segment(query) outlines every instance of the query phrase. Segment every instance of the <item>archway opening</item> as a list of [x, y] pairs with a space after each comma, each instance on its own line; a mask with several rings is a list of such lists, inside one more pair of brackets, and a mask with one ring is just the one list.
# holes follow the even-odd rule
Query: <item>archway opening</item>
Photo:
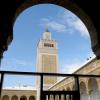
[[11, 100], [18, 100], [18, 98], [15, 94], [14, 96], [12, 96]]
[[[8, 56], [11, 55], [13, 55], [10, 60], [8, 62], [12, 62], [9, 64], [9, 63], [6, 65], [8, 70], [18, 70], [22, 71], [23, 69], [23, 67], [17, 68], [17, 66], [24, 66], [25, 71], [34, 71], [37, 69], [34, 67], [33, 69], [32, 66], [37, 66], [36, 65], [36, 47], [37, 41], [41, 38], [42, 38], [41, 34], [44, 30], [45, 32], [45, 26], [48, 25], [49, 31], [52, 32], [52, 37], [56, 39], [58, 43], [59, 53], [59, 66], [66, 66], [66, 68], [60, 68], [59, 70], [66, 73], [71, 73], [78, 69], [78, 67], [82, 65], [83, 63], [92, 58], [93, 54], [94, 55], [91, 48], [91, 43], [89, 34], [87, 29], [84, 24], [79, 18], [79, 17], [75, 15], [75, 14], [68, 10], [59, 6], [51, 4], [41, 4], [34, 6], [27, 9], [19, 15], [14, 24], [14, 30], [13, 28], [14, 35], [14, 39], [12, 45], [11, 43], [12, 46], [16, 45], [16, 47], [10, 47], [8, 51]], [[1, 66], [3, 69], [4, 71], [5, 66], [5, 61], [4, 61]], [[43, 10], [42, 13], [38, 13], [36, 12], [41, 12], [40, 9]], [[55, 11], [51, 10], [52, 7], [52, 10], [54, 6]], [[16, 66], [14, 67], [9, 67], [7, 66]], [[19, 51], [15, 53], [15, 50]], [[34, 55], [33, 57], [30, 55]], [[7, 59], [3, 59], [6, 60], [7, 63], [7, 61]], [[66, 60], [66, 64], [65, 62], [64, 60]], [[16, 64], [13, 63], [14, 61]], [[47, 12], [50, 11], [50, 13]], [[83, 40], [84, 42], [84, 43], [82, 42]], [[79, 42], [80, 44], [80, 45], [78, 44]], [[65, 53], [66, 57], [64, 55]], [[84, 58], [81, 57], [84, 56]], [[23, 56], [24, 58], [24, 59], [22, 58]], [[68, 68], [67, 69], [67, 70], [64, 69]], [[24, 30], [27, 29], [26, 31]], [[70, 41], [65, 41], [68, 40]], [[11, 51], [9, 51], [10, 50], [11, 48]], [[56, 13], [57, 11], [57, 15]], [[12, 54], [11, 52], [12, 50]], [[81, 56], [80, 54], [81, 52]], [[73, 65], [72, 63], [73, 61]], [[74, 69], [73, 67], [74, 65]]]
[[86, 84], [83, 82], [80, 83], [80, 88], [81, 100], [88, 100], [88, 98], [89, 98], [87, 93]]
[[99, 88], [98, 87], [97, 80], [94, 78], [90, 78], [88, 82], [89, 91], [90, 95], [90, 99], [93, 100], [99, 100], [100, 98], [100, 91], [98, 90]]
[[[57, 52], [56, 58], [54, 57], [49, 56], [46, 57], [47, 63], [41, 65], [50, 66], [47, 68], [45, 67], [41, 69], [48, 71], [46, 72], [50, 72], [50, 70], [57, 70], [51, 72], [58, 73], [73, 73], [85, 63], [91, 60], [92, 57], [90, 56], [94, 56], [94, 55], [91, 48], [91, 43], [89, 34], [87, 29], [83, 22], [80, 19], [80, 18], [70, 11], [66, 9], [56, 5], [50, 4], [40, 4], [31, 7], [27, 9], [19, 15], [14, 24], [13, 33], [14, 31], [14, 39], [12, 45], [11, 43], [11, 48], [9, 48], [8, 52], [8, 56], [2, 64], [3, 71], [4, 70], [9, 70], [24, 71], [29, 71], [35, 72], [41, 70], [36, 66], [38, 65], [36, 59], [38, 54], [37, 53], [37, 45], [40, 39], [42, 40], [44, 38], [42, 37], [44, 30], [45, 32], [45, 28], [46, 24], [48, 27], [48, 31], [50, 31], [52, 36], [52, 38], [56, 39], [58, 46], [54, 52]], [[56, 67], [58, 68], [50, 68], [54, 65], [58, 66]], [[55, 45], [50, 45], [48, 48], [51, 48]], [[52, 77], [49, 81], [53, 81], [52, 83], [54, 83], [53, 79]], [[57, 56], [59, 57], [59, 60], [55, 60], [58, 59]], [[54, 58], [50, 60], [49, 59], [49, 58]], [[7, 64], [7, 59], [9, 59], [8, 62]], [[47, 48], [47, 44], [46, 43], [46, 48]], [[50, 62], [54, 61], [53, 62], [53, 63]], [[7, 65], [7, 69], [6, 67]], [[24, 70], [23, 69], [24, 66]]]
[[35, 96], [31, 96], [30, 95], [29, 100], [35, 100]]
[[42, 0], [44, 1], [38, 1], [34, 2], [36, 1], [29, 2], [27, 5], [27, 2], [24, 2], [17, 10], [15, 16], [16, 14], [15, 19], [16, 19], [19, 14], [24, 10], [33, 5], [38, 4], [42, 4], [40, 3], [44, 4], [42, 3], [47, 4], [55, 4], [63, 7], [69, 10], [74, 13], [78, 16], [79, 16], [79, 17], [85, 24], [89, 31], [89, 35], [90, 33], [92, 44], [91, 42], [92, 48], [97, 55], [96, 50], [95, 52], [97, 45], [98, 47], [98, 42], [97, 33], [95, 28], [90, 18], [86, 13], [86, 12], [83, 11], [83, 9], [81, 9], [81, 7], [77, 5], [73, 2], [69, 1], [71, 0], [63, 1], [55, 1], [49, 0], [51, 1], [47, 0], [48, 1]]
[[90, 78], [88, 82], [88, 85], [90, 92], [95, 91], [99, 90], [98, 89], [98, 87], [97, 80], [94, 78]]
[[22, 96], [21, 95], [20, 100], [27, 100], [27, 97], [26, 96]]
[[[82, 54], [81, 51], [85, 51], [84, 49], [86, 48], [82, 47], [81, 48], [80, 46], [81, 50], [75, 50], [77, 47], [78, 49], [77, 44], [73, 44], [77, 41], [79, 44], [80, 42], [78, 41], [82, 39], [80, 39], [82, 35], [84, 37], [85, 35], [87, 39], [87, 35], [89, 38], [89, 34], [84, 33], [88, 31], [82, 29], [85, 29], [82, 27], [81, 29], [80, 25], [79, 20], [78, 21], [75, 15], [75, 19], [70, 16], [70, 13], [67, 17], [66, 15], [66, 13], [63, 17], [65, 18], [64, 21], [68, 20], [67, 21], [67, 22], [64, 23], [63, 20], [62, 21], [61, 18], [61, 17], [60, 15], [60, 19], [56, 19], [58, 22], [53, 20], [52, 18], [47, 19], [47, 18], [42, 19], [43, 22], [40, 22], [42, 23], [44, 22], [45, 24], [49, 24], [47, 25], [52, 29], [52, 33], [55, 29], [58, 33], [61, 32], [61, 35], [64, 31], [65, 33], [63, 34], [68, 33], [66, 36], [64, 35], [61, 36], [54, 32], [55, 33], [54, 37], [60, 38], [57, 40], [60, 41], [59, 39], [63, 40], [62, 41], [61, 46], [63, 54], [64, 55], [59, 57], [63, 60], [65, 59], [67, 61], [66, 58], [63, 58], [65, 54], [68, 55], [66, 56], [70, 58], [67, 59], [71, 59], [68, 62], [71, 61], [70, 63], [72, 63], [72, 61], [72, 60], [69, 55], [71, 55], [72, 59], [73, 58], [73, 55], [76, 58], [76, 55], [75, 54], [81, 53], [78, 55]], [[33, 33], [35, 34], [31, 36], [31, 38], [28, 38], [29, 34], [27, 36], [27, 32], [26, 35], [24, 30], [24, 32], [23, 31], [26, 27], [27, 29], [27, 26], [25, 26], [24, 29], [22, 27], [19, 27], [23, 29], [18, 29], [16, 30], [21, 30], [21, 32], [18, 33], [20, 33], [24, 33], [24, 35], [21, 36], [21, 34], [19, 36], [15, 36], [20, 43], [18, 44], [21, 44], [20, 40], [21, 41], [23, 38], [24, 36], [25, 40], [21, 42], [24, 44], [25, 44], [24, 46], [31, 44], [27, 42], [29, 41], [28, 39], [32, 40], [36, 39], [36, 37], [38, 37], [40, 36], [36, 36], [36, 34], [34, 33], [41, 33], [40, 32], [39, 30], [36, 32]], [[20, 52], [22, 48], [22, 57], [23, 57], [27, 60], [24, 62], [22, 60], [18, 60], [14, 59], [18, 64], [20, 64], [20, 67], [22, 64], [22, 71], [23, 69], [23, 65], [25, 65], [26, 70], [26, 72], [28, 68], [29, 72], [31, 70], [32, 71], [34, 71], [30, 69], [30, 70], [29, 69], [29, 67], [26, 68], [26, 64], [27, 65], [30, 64], [31, 66], [35, 66], [36, 65], [32, 65], [29, 62], [28, 64], [26, 63], [25, 62], [28, 62], [27, 58], [29, 58], [26, 56], [25, 58], [24, 54], [28, 55], [29, 56], [28, 54], [30, 53], [28, 52], [27, 52], [30, 47], [24, 48], [22, 47], [23, 45], [20, 46], [21, 49], [16, 48], [20, 51], [18, 52]], [[66, 64], [64, 65], [62, 63], [60, 64], [64, 66], [62, 69], [61, 67], [61, 70], [64, 70], [61, 72], [66, 73], [68, 70], [68, 68], [69, 66], [72, 67], [71, 69], [73, 69], [74, 66], [75, 70], [73, 72], [77, 69], [77, 65], [75, 68], [75, 64], [71, 65], [69, 65], [71, 64], [67, 65]], [[73, 30], [68, 30], [67, 31], [68, 27], [70, 28], [74, 27], [72, 26], [74, 25], [75, 30], [74, 31], [75, 31], [74, 38], [72, 38], [73, 33]], [[80, 37], [78, 39], [77, 37], [79, 34], [77, 34], [75, 34], [80, 32], [77, 32], [81, 30], [82, 31], [84, 32], [82, 34], [81, 32], [80, 35]], [[66, 40], [65, 42], [66, 38], [70, 39], [72, 41], [66, 42]], [[70, 24], [68, 25], [67, 26], [68, 26], [67, 29], [66, 28], [66, 27], [65, 23], [69, 22], [68, 23]], [[68, 50], [68, 52], [71, 50], [72, 50], [71, 53], [68, 53], [64, 52]], [[75, 59], [74, 60], [76, 63], [80, 58], [80, 57], [77, 59]], [[92, 58], [90, 56], [90, 55], [85, 58], [86, 61], [87, 59], [87, 57], [89, 57], [88, 59]], [[36, 27], [36, 22], [34, 28], [34, 29], [38, 29], [38, 27]], [[35, 43], [37, 41], [33, 42], [35, 41], [31, 41], [31, 43]], [[31, 25], [27, 23], [29, 22], [25, 23], [26, 24], [24, 25]], [[67, 44], [69, 47], [68, 48], [66, 48], [68, 47], [64, 45]], [[69, 49], [69, 48], [71, 46], [73, 46], [73, 48]], [[25, 100], [25, 98], [21, 98], [21, 100]], [[69, 35], [72, 35], [68, 37], [67, 37], [65, 37]], [[15, 56], [17, 56], [17, 53], [15, 53]], [[66, 65], [66, 69], [65, 71], [65, 67], [64, 69], [65, 65]], [[73, 25], [71, 22], [74, 21]], [[25, 14], [26, 16], [29, 14]], [[42, 28], [45, 26], [41, 26]], [[89, 40], [89, 44], [91, 44], [90, 42]], [[87, 42], [84, 44], [88, 44]], [[33, 61], [32, 57], [31, 60]], [[14, 64], [14, 65], [19, 66], [15, 64]], [[69, 18], [69, 20], [66, 19]], [[69, 43], [71, 45], [69, 46]], [[81, 46], [83, 46], [82, 43]], [[83, 50], [81, 49], [84, 48]], [[32, 38], [35, 37], [34, 38], [34, 39]], [[35, 50], [34, 48], [33, 50]], [[33, 53], [32, 55], [34, 55]], [[49, 58], [48, 56], [47, 58]], [[19, 70], [18, 68], [17, 70]], [[57, 37], [58, 36], [60, 37]], [[73, 41], [74, 40], [76, 41]], [[16, 46], [17, 48], [17, 45]], [[70, 71], [70, 68], [69, 70]]]
[[2, 98], [2, 100], [9, 100], [9, 96], [8, 95], [4, 95]]

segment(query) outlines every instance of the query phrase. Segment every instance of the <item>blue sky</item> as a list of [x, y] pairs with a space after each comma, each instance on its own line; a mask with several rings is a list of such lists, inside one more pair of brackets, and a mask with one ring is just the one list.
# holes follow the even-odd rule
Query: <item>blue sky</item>
[[[94, 53], [93, 55], [91, 48], [91, 43], [90, 39], [89, 34], [86, 28], [80, 19], [68, 10], [63, 8], [62, 7], [50, 4], [42, 4], [40, 5], [32, 6], [21, 13], [16, 20], [13, 28], [14, 38], [11, 44], [8, 49], [8, 51], [4, 53], [4, 57], [2, 61], [1, 68], [1, 70], [9, 70], [26, 71], [30, 71], [35, 72], [36, 70], [36, 54], [37, 44], [40, 38], [42, 38], [42, 35], [45, 30], [46, 25], [48, 25], [49, 30], [52, 34], [52, 38], [56, 40], [58, 43], [59, 63], [59, 72], [62, 73], [71, 73], [77, 69], [87, 61], [87, 58], [92, 57], [94, 57]], [[19, 81], [17, 82], [13, 79], [15, 79], [14, 75], [10, 77], [6, 75], [4, 87], [5, 86], [8, 84], [10, 86], [18, 84], [25, 84], [32, 85], [34, 80], [34, 78], [31, 79], [27, 77], [28, 83], [24, 80], [26, 79], [22, 79], [23, 77], [18, 78], [17, 75], [16, 77]], [[13, 82], [8, 82], [8, 81], [12, 81]], [[22, 80], [21, 83], [20, 80], [21, 80]]]

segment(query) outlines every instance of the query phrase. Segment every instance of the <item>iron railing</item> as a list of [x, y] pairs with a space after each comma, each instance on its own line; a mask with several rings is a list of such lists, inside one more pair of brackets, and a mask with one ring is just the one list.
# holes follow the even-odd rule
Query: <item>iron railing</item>
[[[57, 94], [59, 99], [57, 100], [62, 100], [61, 97], [62, 96], [63, 96], [63, 100], [80, 100], [80, 89], [79, 82], [79, 78], [83, 77], [84, 79], [84, 77], [87, 78], [91, 77], [96, 78], [100, 78], [100, 75], [89, 75], [75, 74], [68, 74], [54, 73], [46, 73], [32, 72], [24, 72], [10, 71], [0, 71], [1, 76], [0, 87], [0, 96], [1, 98], [1, 93], [3, 85], [4, 76], [7, 75], [27, 75], [27, 76], [31, 75], [34, 76], [32, 75], [36, 76], [40, 76], [40, 100], [50, 100], [50, 96], [52, 96], [53, 100], [56, 100], [55, 97]], [[45, 76], [49, 76], [64, 77], [74, 77], [75, 78], [75, 82], [77, 89], [73, 91], [52, 91], [50, 90], [46, 91], [48, 90], [43, 90], [43, 77]], [[66, 97], [67, 95], [69, 99], [66, 99]]]

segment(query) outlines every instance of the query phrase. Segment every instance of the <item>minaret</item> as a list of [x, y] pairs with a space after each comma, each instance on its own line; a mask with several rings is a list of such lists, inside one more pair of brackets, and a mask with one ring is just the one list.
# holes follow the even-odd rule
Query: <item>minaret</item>
[[[51, 32], [49, 32], [48, 27], [43, 34], [42, 39], [40, 39], [40, 40], [37, 47], [37, 72], [41, 72], [52, 73], [57, 73], [58, 67], [58, 51], [57, 42], [51, 38]], [[45, 89], [47, 89], [55, 83], [57, 82], [57, 77], [53, 77], [45, 76], [43, 79], [43, 83], [45, 84], [43, 84]], [[38, 82], [39, 84], [39, 79]]]

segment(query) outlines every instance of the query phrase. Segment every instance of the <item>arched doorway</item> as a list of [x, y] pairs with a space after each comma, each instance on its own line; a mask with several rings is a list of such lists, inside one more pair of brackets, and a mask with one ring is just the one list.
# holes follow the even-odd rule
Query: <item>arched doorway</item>
[[2, 98], [2, 100], [9, 100], [9, 96], [8, 95], [4, 95]]
[[21, 95], [20, 100], [27, 100], [27, 97], [26, 96], [22, 96]]
[[86, 86], [84, 82], [81, 82], [80, 85], [80, 90], [81, 96], [81, 100], [88, 100], [88, 94], [87, 96]]
[[15, 94], [14, 96], [12, 96], [11, 100], [18, 100], [18, 98]]
[[95, 78], [91, 78], [90, 80], [89, 78], [88, 84], [90, 95], [90, 100], [100, 100], [100, 90], [99, 92], [98, 87], [97, 80]]
[[35, 100], [35, 96], [31, 96], [30, 95], [29, 100]]

